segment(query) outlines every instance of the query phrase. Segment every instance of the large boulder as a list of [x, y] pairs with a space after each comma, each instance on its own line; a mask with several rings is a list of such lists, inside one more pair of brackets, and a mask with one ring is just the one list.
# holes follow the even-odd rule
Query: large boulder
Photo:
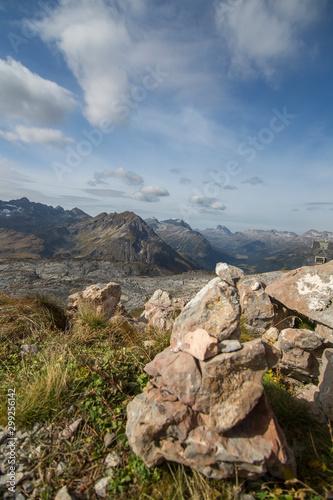
[[73, 294], [68, 297], [68, 312], [71, 317], [75, 316], [80, 308], [91, 308], [98, 314], [102, 314], [106, 318], [111, 318], [114, 314], [118, 306], [120, 306], [121, 288], [119, 284], [110, 281], [107, 285], [96, 284], [88, 287], [83, 291]]
[[266, 289], [266, 293], [283, 304], [289, 309], [297, 311], [305, 316], [330, 328], [333, 328], [333, 260], [323, 265], [303, 267], [289, 272], [269, 285]]

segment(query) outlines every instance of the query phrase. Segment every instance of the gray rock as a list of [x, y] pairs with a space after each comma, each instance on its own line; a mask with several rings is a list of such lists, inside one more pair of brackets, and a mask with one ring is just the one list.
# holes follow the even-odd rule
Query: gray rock
[[219, 349], [220, 353], [229, 353], [237, 351], [243, 348], [242, 344], [237, 340], [223, 340], [225, 341], [219, 343]]
[[34, 488], [34, 483], [32, 481], [28, 480], [22, 483], [22, 487], [24, 491], [27, 495], [29, 495], [33, 492]]
[[62, 431], [62, 436], [66, 439], [68, 439], [76, 432], [80, 425], [83, 420], [84, 419], [80, 418], [75, 421], [68, 427]]
[[107, 494], [109, 486], [111, 482], [111, 477], [104, 477], [97, 482], [94, 487], [96, 493], [98, 497], [104, 498]]
[[323, 361], [322, 366], [320, 371], [319, 384], [319, 401], [327, 418], [333, 422], [333, 349], [326, 349], [323, 354]]
[[239, 328], [240, 310], [239, 298], [237, 288], [228, 284], [219, 278], [215, 278], [208, 283], [185, 307], [174, 323], [171, 338], [171, 347], [176, 348], [188, 332], [198, 329], [205, 329], [211, 336], [215, 337], [220, 341], [230, 338], [234, 339], [238, 339], [241, 333]]
[[37, 354], [38, 352], [38, 346], [35, 344], [28, 345], [24, 344], [26, 345], [21, 345], [21, 353], [24, 354]]
[[108, 469], [117, 467], [121, 465], [121, 459], [118, 454], [114, 452], [110, 452], [106, 457], [104, 463], [105, 468], [107, 468]]
[[63, 486], [57, 493], [54, 500], [72, 500], [72, 498], [68, 491], [67, 486]]
[[61, 476], [63, 474], [67, 467], [65, 463], [64, 462], [60, 462], [60, 464], [59, 462], [56, 468], [57, 474], [59, 476]]
[[219, 278], [227, 283], [232, 286], [235, 286], [238, 282], [238, 281], [244, 277], [244, 273], [240, 268], [230, 265], [226, 263], [218, 263], [216, 266], [215, 271]]
[[106, 449], [112, 444], [116, 437], [116, 434], [114, 433], [107, 433], [104, 437], [104, 446]]

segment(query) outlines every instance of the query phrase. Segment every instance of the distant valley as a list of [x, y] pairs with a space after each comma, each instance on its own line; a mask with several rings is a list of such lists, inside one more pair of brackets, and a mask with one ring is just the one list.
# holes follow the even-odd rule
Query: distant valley
[[[149, 273], [159, 273], [158, 268], [180, 273], [195, 270], [213, 271], [217, 262], [223, 261], [240, 267], [248, 274], [296, 268], [309, 263], [313, 240], [333, 241], [333, 233], [312, 230], [300, 236], [293, 232], [253, 230], [232, 233], [228, 228], [219, 224], [216, 229], [194, 230], [185, 222], [179, 219], [171, 219], [160, 221], [154, 217], [144, 220], [132, 212], [100, 214], [93, 218], [79, 209], [65, 210], [59, 206], [55, 208], [39, 203], [30, 202], [26, 197], [19, 200], [0, 201], [0, 259], [48, 259], [52, 258], [93, 259], [124, 263], [149, 265]], [[142, 265], [138, 273], [142, 273]]]

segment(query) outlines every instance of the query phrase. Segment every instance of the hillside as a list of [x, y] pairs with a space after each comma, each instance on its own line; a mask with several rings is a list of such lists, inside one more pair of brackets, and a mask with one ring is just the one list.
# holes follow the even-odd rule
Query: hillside
[[198, 267], [182, 257], [158, 236], [154, 232], [141, 218], [132, 212], [101, 214], [95, 217], [91, 217], [79, 209], [65, 210], [59, 206], [55, 208], [39, 203], [30, 202], [26, 197], [19, 200], [12, 200], [8, 202], [0, 202], [0, 258], [34, 259], [62, 257], [102, 259], [119, 262], [144, 263], [164, 268], [176, 272], [184, 272]]
[[195, 264], [201, 268], [209, 271], [213, 271], [217, 262], [221, 262], [234, 263], [236, 260], [230, 255], [222, 251], [213, 249], [208, 240], [199, 232], [192, 229], [187, 223], [180, 219], [170, 219], [159, 222], [155, 217], [152, 217], [145, 220], [162, 239], [175, 250], [187, 259], [191, 260]]
[[216, 229], [209, 228], [201, 231], [204, 236], [210, 243], [212, 247], [218, 251], [224, 252], [233, 256], [237, 261], [237, 265], [245, 271], [249, 273], [264, 272], [280, 270], [293, 269], [308, 264], [311, 253], [312, 244], [314, 240], [318, 240], [333, 241], [333, 233], [311, 230], [300, 236], [293, 232], [270, 230], [249, 230], [233, 233], [223, 226], [217, 226]]

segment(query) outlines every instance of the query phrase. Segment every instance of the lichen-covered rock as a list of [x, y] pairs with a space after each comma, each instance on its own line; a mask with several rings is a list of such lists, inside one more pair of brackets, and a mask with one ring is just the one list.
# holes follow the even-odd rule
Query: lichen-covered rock
[[238, 286], [242, 315], [246, 328], [253, 333], [261, 335], [269, 328], [274, 325], [275, 319], [275, 308], [270, 298], [265, 291], [265, 286], [254, 278], [246, 278], [239, 283]]
[[206, 330], [212, 336], [216, 338], [220, 341], [228, 338], [239, 339], [240, 333], [239, 323], [240, 313], [240, 308], [238, 292], [236, 287], [230, 285], [218, 278], [214, 278], [186, 305], [174, 323], [171, 339], [171, 347], [176, 347], [179, 341], [182, 341], [184, 337], [189, 331], [193, 331], [199, 328]]
[[184, 307], [185, 303], [183, 299], [173, 298], [169, 292], [157, 289], [145, 305], [145, 309], [140, 318], [145, 320], [151, 326], [166, 330], [172, 329], [175, 319]]
[[219, 278], [227, 283], [232, 286], [236, 286], [239, 280], [240, 280], [244, 277], [244, 273], [240, 268], [224, 263], [218, 263], [216, 266], [215, 271]]
[[288, 308], [296, 311], [328, 327], [333, 328], [333, 261], [322, 265], [303, 267], [289, 272], [269, 285], [266, 289], [266, 293], [283, 304]]

